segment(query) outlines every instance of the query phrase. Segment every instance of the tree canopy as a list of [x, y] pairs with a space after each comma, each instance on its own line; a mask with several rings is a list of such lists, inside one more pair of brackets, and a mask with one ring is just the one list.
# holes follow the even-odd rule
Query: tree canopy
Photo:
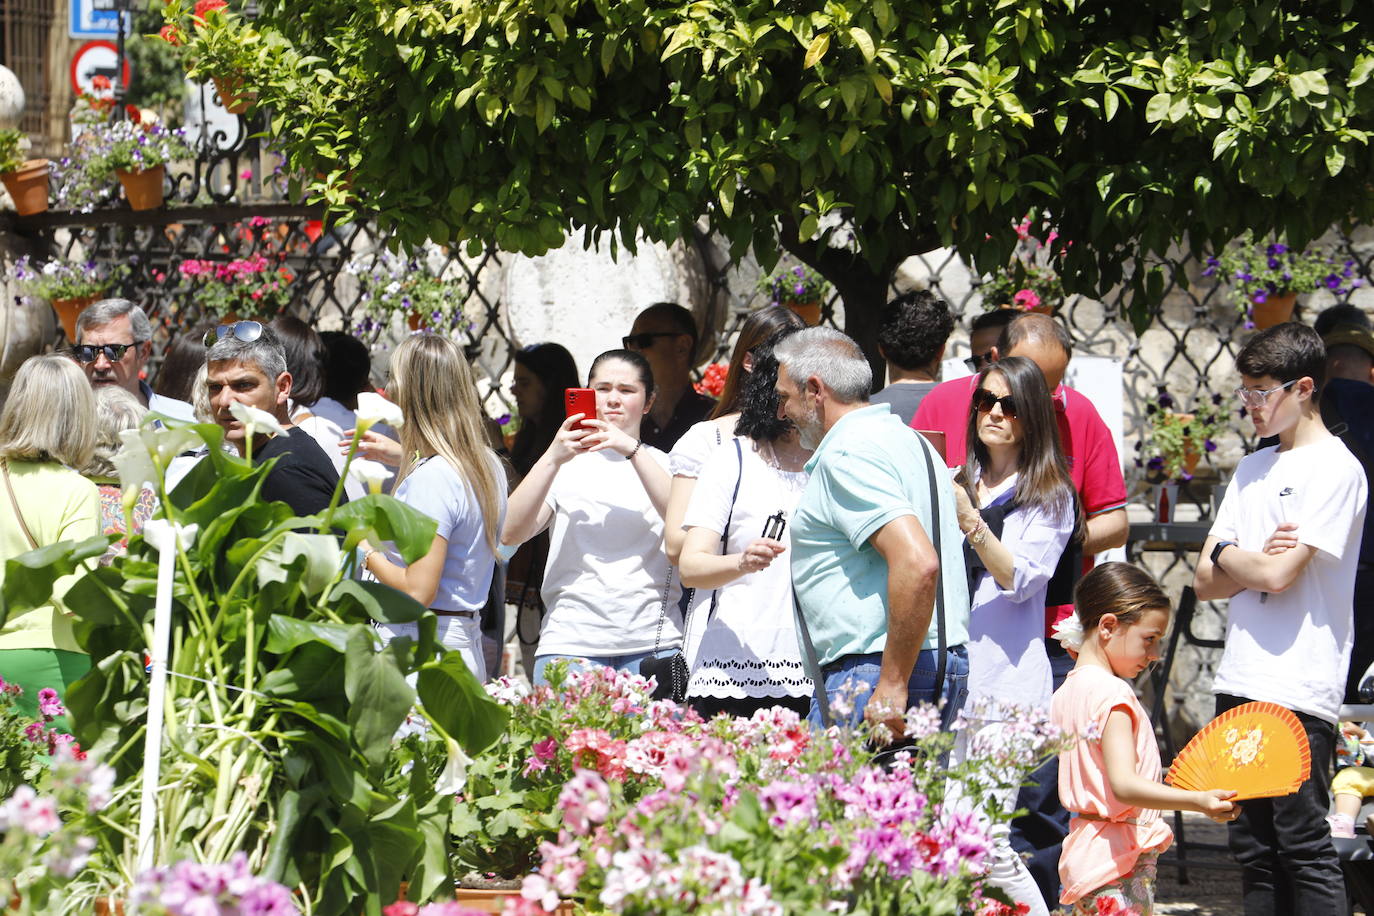
[[1132, 3], [1026, 0], [268, 0], [256, 22], [225, 16], [215, 27], [256, 31], [247, 77], [270, 114], [270, 128], [316, 196], [344, 215], [373, 216], [409, 244], [428, 239], [539, 254], [578, 231], [632, 247], [636, 236], [671, 242], [701, 220], [729, 240], [736, 256], [752, 245], [765, 263], [785, 248], [828, 275], [845, 298], [850, 329], [864, 337], [895, 266], [912, 254], [952, 245], [984, 271], [1005, 263], [1016, 239], [1009, 227], [1033, 208], [1051, 213], [1062, 237], [1077, 240], [1059, 265], [1069, 290], [1093, 294], [1129, 280], [1139, 309], [1162, 292], [1163, 276], [1142, 266], [1180, 244], [1193, 251], [1219, 245], [1247, 229], [1303, 244], [1333, 224], [1372, 216], [1370, 132], [1374, 127], [1374, 23], [1355, 12], [1355, 0], [1138, 0]]

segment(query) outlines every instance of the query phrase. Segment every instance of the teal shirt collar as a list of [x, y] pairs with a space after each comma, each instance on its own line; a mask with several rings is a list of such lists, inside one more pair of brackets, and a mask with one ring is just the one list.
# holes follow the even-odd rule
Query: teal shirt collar
[[849, 412], [839, 419], [825, 435], [809, 460], [805, 463], [805, 470], [808, 474], [813, 473], [815, 468], [822, 456], [838, 439], [837, 433], [841, 432], [846, 426], [883, 415], [891, 415], [891, 406], [886, 403], [876, 403]]

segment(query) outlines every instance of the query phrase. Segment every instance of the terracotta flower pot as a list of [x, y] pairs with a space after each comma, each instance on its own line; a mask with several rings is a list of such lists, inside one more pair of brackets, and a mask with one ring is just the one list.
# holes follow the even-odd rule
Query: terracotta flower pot
[[48, 197], [49, 161], [45, 159], [32, 159], [27, 161], [18, 169], [0, 176], [13, 201], [17, 215], [26, 216], [48, 211]]
[[[455, 893], [455, 902], [463, 907], [480, 912], [497, 914], [502, 913], [506, 900], [520, 897], [520, 890], [480, 889], [456, 888]], [[555, 916], [572, 916], [574, 911], [573, 904], [565, 901], [560, 903], [555, 912]]]
[[82, 311], [90, 305], [104, 297], [104, 292], [93, 295], [51, 300], [50, 304], [62, 325], [66, 338], [74, 343], [76, 336], [76, 321]]
[[1251, 320], [1257, 330], [1263, 330], [1291, 320], [1294, 312], [1296, 301], [1296, 293], [1289, 292], [1270, 296], [1262, 303], [1251, 303], [1250, 312]]
[[235, 75], [228, 77], [211, 77], [216, 91], [225, 110], [232, 114], [239, 115], [246, 113], [252, 103], [256, 98], [256, 93], [244, 90], [242, 76]]
[[821, 319], [821, 306], [820, 302], [800, 303], [790, 303], [785, 303], [786, 307], [803, 319], [807, 326], [818, 326]]
[[423, 328], [428, 326], [424, 316], [419, 310], [412, 310], [407, 315], [407, 323], [408, 327], [412, 332], [421, 330]]
[[161, 164], [149, 169], [138, 171], [116, 170], [116, 174], [124, 188], [125, 196], [133, 210], [150, 210], [162, 206], [164, 199], [164, 189], [165, 167]]

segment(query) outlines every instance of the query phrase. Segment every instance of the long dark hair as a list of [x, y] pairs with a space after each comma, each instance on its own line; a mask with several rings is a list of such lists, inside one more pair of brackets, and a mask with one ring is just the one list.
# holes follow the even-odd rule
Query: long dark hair
[[[805, 327], [805, 323], [795, 312], [780, 306], [768, 305], [749, 314], [741, 325], [736, 344], [732, 352], [726, 377], [718, 403], [710, 415], [710, 419], [715, 419], [743, 409], [742, 405], [744, 382], [748, 375], [743, 369], [745, 356], [765, 341], [772, 339], [782, 331], [794, 331]], [[757, 352], [754, 357], [757, 368]]]
[[773, 352], [778, 342], [796, 332], [801, 327], [784, 327], [751, 349], [753, 356], [753, 369], [745, 375], [738, 400], [740, 415], [734, 430], [735, 435], [748, 437], [753, 440], [770, 442], [778, 439], [792, 428], [791, 420], [778, 418], [779, 398], [775, 387], [780, 365]]
[[510, 459], [512, 464], [523, 476], [550, 445], [564, 417], [564, 394], [567, 388], [579, 387], [579, 376], [574, 358], [567, 349], [557, 343], [541, 342], [521, 348], [513, 357], [515, 363], [527, 369], [539, 380], [545, 391], [544, 401], [535, 417], [521, 417], [521, 425], [512, 445]]
[[[1006, 382], [1021, 426], [1022, 436], [1015, 500], [1017, 506], [1033, 506], [1060, 517], [1065, 513], [1079, 514], [1075, 492], [1064, 454], [1053, 404], [1042, 373], [1035, 363], [1025, 357], [1005, 357], [984, 369], [978, 376], [978, 389], [990, 373], [999, 373]], [[978, 503], [974, 482], [989, 462], [989, 452], [978, 435], [978, 412], [971, 403], [967, 422], [965, 467], [960, 479], [974, 504]], [[1082, 528], [1080, 520], [1075, 529]]]

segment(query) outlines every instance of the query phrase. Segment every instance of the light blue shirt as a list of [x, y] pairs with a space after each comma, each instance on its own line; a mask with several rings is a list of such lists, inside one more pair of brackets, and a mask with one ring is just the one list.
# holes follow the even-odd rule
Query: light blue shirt
[[[969, 600], [954, 493], [945, 465], [924, 438], [900, 422], [886, 404], [874, 404], [845, 414], [825, 436], [805, 468], [811, 475], [790, 529], [793, 584], [821, 665], [826, 665], [844, 656], [882, 652], [886, 645], [888, 565], [868, 539], [886, 524], [903, 516], [914, 516], [930, 535], [932, 518], [928, 467], [935, 466], [940, 522], [939, 550], [948, 647], [967, 642]], [[934, 613], [923, 648], [937, 648], [937, 621]]]

